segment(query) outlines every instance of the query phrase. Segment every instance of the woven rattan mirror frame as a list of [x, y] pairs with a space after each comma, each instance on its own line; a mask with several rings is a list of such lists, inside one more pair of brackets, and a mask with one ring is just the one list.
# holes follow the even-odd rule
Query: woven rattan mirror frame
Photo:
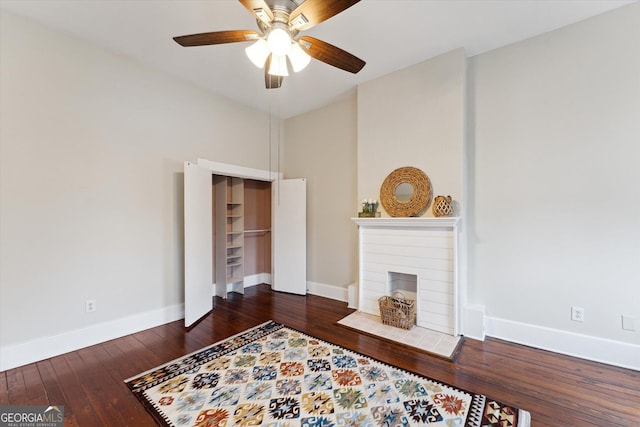
[[[383, 207], [388, 214], [394, 217], [408, 217], [415, 216], [426, 208], [430, 202], [432, 195], [431, 183], [428, 177], [424, 172], [417, 168], [408, 166], [399, 168], [390, 173], [383, 182], [380, 192], [380, 200]], [[398, 200], [396, 196], [396, 188], [402, 183], [409, 183], [413, 188], [413, 193], [409, 199], [405, 201]]]

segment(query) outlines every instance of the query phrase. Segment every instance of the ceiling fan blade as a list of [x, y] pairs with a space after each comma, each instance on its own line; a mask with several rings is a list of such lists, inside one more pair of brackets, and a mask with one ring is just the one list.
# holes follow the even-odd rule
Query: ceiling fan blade
[[260, 36], [257, 32], [249, 30], [232, 30], [228, 31], [221, 31], [179, 36], [173, 38], [177, 43], [184, 47], [210, 45], [240, 42], [255, 40]]
[[306, 30], [338, 14], [360, 1], [361, 0], [306, 0], [296, 8], [290, 15], [289, 24], [297, 30]]
[[272, 75], [268, 73], [271, 61], [271, 55], [269, 55], [265, 64], [265, 87], [268, 89], [275, 89], [280, 88], [283, 82], [284, 77], [280, 76]]
[[258, 19], [268, 24], [273, 20], [274, 16], [271, 10], [264, 0], [239, 0], [242, 5], [249, 11]]
[[366, 62], [355, 56], [341, 49], [323, 41], [309, 36], [303, 36], [298, 39], [301, 46], [311, 57], [343, 70], [356, 74], [365, 66]]

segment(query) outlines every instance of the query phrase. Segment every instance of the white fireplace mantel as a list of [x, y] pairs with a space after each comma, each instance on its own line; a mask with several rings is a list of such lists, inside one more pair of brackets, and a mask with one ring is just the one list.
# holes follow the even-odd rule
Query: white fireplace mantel
[[359, 261], [358, 310], [370, 314], [379, 315], [378, 299], [393, 292], [393, 277], [398, 274], [415, 276], [417, 315], [416, 326], [428, 328], [456, 336], [460, 335], [460, 313], [458, 246], [460, 217], [395, 217], [393, 218], [351, 218], [359, 226]]
[[351, 219], [359, 226], [370, 227], [456, 227], [461, 217], [387, 217], [368, 218], [359, 217]]

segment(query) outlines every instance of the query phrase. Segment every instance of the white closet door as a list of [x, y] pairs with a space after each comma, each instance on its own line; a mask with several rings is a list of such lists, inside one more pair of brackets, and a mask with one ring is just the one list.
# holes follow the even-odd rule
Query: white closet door
[[306, 295], [306, 179], [290, 179], [272, 182], [273, 230], [273, 255], [272, 289], [278, 291]]
[[213, 304], [213, 284], [212, 201], [212, 175], [210, 170], [199, 167], [193, 163], [185, 162], [184, 169], [184, 234], [185, 302], [185, 328], [193, 324], [212, 310]]

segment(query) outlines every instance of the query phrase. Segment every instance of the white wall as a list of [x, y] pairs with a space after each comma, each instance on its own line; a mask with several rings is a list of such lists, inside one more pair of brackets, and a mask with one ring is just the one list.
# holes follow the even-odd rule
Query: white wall
[[354, 93], [335, 104], [286, 120], [285, 125], [285, 178], [307, 177], [307, 276], [310, 292], [338, 299], [346, 299], [346, 286], [357, 279], [357, 227], [350, 219], [358, 214], [354, 204], [356, 197], [356, 98]]
[[[225, 100], [132, 61], [44, 27], [2, 10], [0, 30], [0, 120], [0, 369], [33, 360], [181, 317], [183, 300], [182, 221], [182, 161], [199, 158], [268, 170], [268, 116]], [[86, 299], [96, 299], [98, 310], [92, 314], [85, 314]]]
[[[489, 334], [537, 346], [640, 368], [640, 262], [640, 45], [640, 4], [636, 3], [577, 24], [469, 59], [469, 143], [473, 149], [470, 174], [471, 216], [471, 302], [486, 305]], [[622, 331], [622, 314], [636, 316], [637, 332]], [[584, 323], [570, 321], [571, 305], [585, 308]]]
[[[287, 177], [308, 177], [308, 279], [311, 293], [347, 300], [347, 285], [358, 281], [357, 250], [357, 225], [351, 220], [361, 208], [360, 201], [364, 198], [379, 198], [380, 186], [390, 172], [401, 166], [414, 166], [420, 168], [429, 176], [435, 194], [450, 194], [459, 204], [463, 196], [464, 107], [465, 85], [465, 58], [463, 49], [458, 49], [432, 59], [360, 85], [357, 94], [334, 104], [287, 120], [285, 124], [285, 173]], [[430, 207], [423, 215], [433, 216]], [[381, 209], [383, 216], [389, 216]]]
[[[640, 21], [638, 2], [592, 19], [465, 60], [460, 49], [359, 86], [357, 110], [357, 199], [352, 201], [356, 212], [361, 198], [378, 196], [383, 178], [396, 167], [411, 165], [420, 167], [431, 178], [435, 194], [450, 194], [461, 203], [469, 241], [467, 254], [470, 265], [467, 303], [485, 307], [487, 334], [524, 344], [640, 369], [640, 333], [621, 330], [621, 314], [634, 315], [640, 331], [640, 193], [637, 186], [640, 179]], [[305, 115], [304, 124], [311, 129], [327, 126], [327, 120], [314, 112]], [[585, 323], [569, 321], [572, 304], [586, 308]], [[315, 157], [297, 157], [299, 170], [314, 163]], [[348, 165], [331, 166], [329, 174], [342, 174]], [[340, 147], [330, 146], [337, 158], [342, 153]], [[351, 128], [341, 121], [345, 132]]]
[[[312, 249], [309, 279], [339, 287], [356, 279], [354, 228], [350, 221], [363, 197], [377, 197], [384, 177], [396, 167], [414, 164], [430, 176], [436, 194], [450, 194], [460, 201], [468, 194], [470, 252], [470, 302], [486, 305], [488, 334], [639, 369], [639, 332], [621, 331], [620, 314], [634, 315], [640, 324], [640, 194], [638, 190], [640, 150], [640, 4], [636, 3], [596, 18], [466, 60], [469, 107], [464, 118], [464, 54], [458, 50], [359, 87], [356, 107], [347, 100], [286, 122], [287, 175], [309, 177], [309, 209], [327, 209], [327, 216], [310, 220], [309, 235], [319, 239], [327, 229], [339, 232]], [[60, 341], [83, 338], [83, 330], [108, 334], [178, 316], [182, 300], [181, 161], [202, 158], [268, 170], [268, 119], [260, 113], [242, 108], [125, 59], [2, 12], [0, 41], [0, 370], [7, 366], [7, 357], [48, 345], [61, 351]], [[324, 257], [333, 248], [343, 256], [339, 274], [327, 273]], [[462, 144], [465, 122], [469, 129], [468, 171], [462, 170]], [[586, 308], [585, 323], [569, 321], [571, 304]], [[84, 300], [98, 299], [98, 312], [84, 314]], [[360, 111], [373, 108], [378, 117], [361, 120]], [[437, 146], [456, 140], [450, 151]]]
[[[360, 208], [359, 201], [365, 198], [379, 199], [380, 188], [387, 175], [398, 167], [411, 166], [421, 169], [430, 179], [434, 195], [450, 195], [457, 203], [461, 202], [463, 187], [464, 105], [465, 85], [465, 57], [463, 49], [458, 49], [365, 83], [358, 87], [358, 157], [357, 161], [358, 181], [358, 199], [354, 201], [356, 211]], [[429, 207], [423, 216], [434, 216]], [[380, 206], [381, 216], [389, 216]]]

